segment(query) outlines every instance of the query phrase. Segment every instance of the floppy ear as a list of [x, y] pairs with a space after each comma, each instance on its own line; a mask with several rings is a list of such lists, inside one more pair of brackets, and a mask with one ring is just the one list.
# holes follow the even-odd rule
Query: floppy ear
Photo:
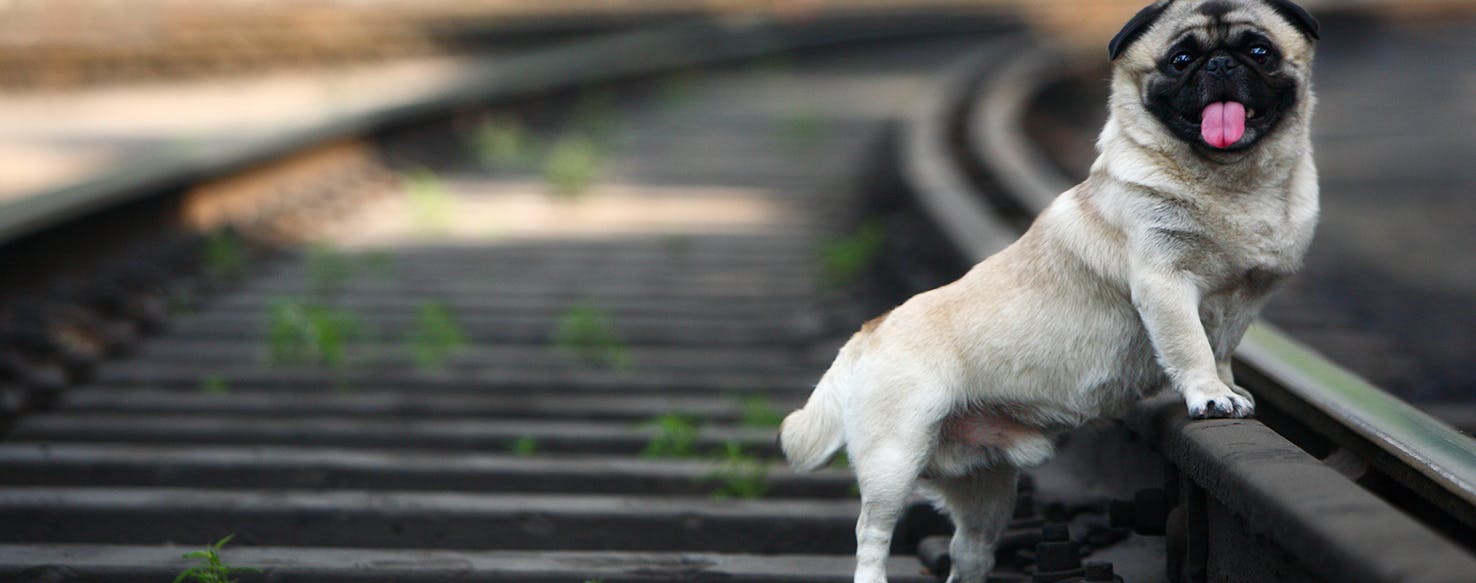
[[1311, 40], [1319, 40], [1319, 23], [1313, 16], [1300, 6], [1288, 0], [1267, 0], [1268, 4]]
[[1170, 1], [1161, 1], [1144, 8], [1137, 13], [1113, 38], [1109, 44], [1109, 60], [1115, 60], [1125, 49], [1148, 29], [1166, 9]]

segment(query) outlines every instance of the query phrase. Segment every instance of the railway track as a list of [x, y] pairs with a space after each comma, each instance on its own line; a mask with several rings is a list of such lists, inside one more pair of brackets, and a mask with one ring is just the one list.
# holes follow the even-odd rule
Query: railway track
[[[918, 288], [934, 285], [1013, 237], [1052, 176], [1008, 155], [1030, 151], [1004, 124], [1046, 80], [1041, 54], [1003, 21], [903, 21], [813, 28], [682, 29], [568, 51], [438, 102], [299, 137], [185, 171], [167, 168], [101, 203], [1, 225], [18, 258], [6, 280], [73, 282], [7, 289], [4, 363], [7, 428], [0, 455], [0, 579], [20, 581], [159, 581], [195, 564], [181, 555], [233, 534], [221, 555], [251, 580], [422, 581], [849, 581], [857, 500], [844, 467], [799, 476], [774, 463], [774, 417], [799, 403], [854, 324]], [[1000, 552], [1002, 581], [1182, 581], [1467, 581], [1472, 573], [1468, 445], [1435, 428], [1417, 433], [1348, 402], [1350, 381], [1305, 375], [1327, 369], [1273, 333], [1252, 338], [1240, 365], [1269, 410], [1260, 421], [1186, 422], [1172, 401], [1148, 402], [1125, 423], [1096, 426], [1068, 440], [1060, 460], [1034, 473]], [[946, 521], [919, 502], [900, 525], [891, 572], [895, 581], [927, 581], [945, 570]], [[542, 179], [522, 160], [459, 145], [487, 128], [481, 119], [522, 119], [526, 141], [573, 149], [576, 162]], [[591, 67], [612, 60], [611, 45], [683, 56], [593, 77], [553, 78], [565, 58]], [[697, 76], [682, 67], [758, 58]], [[603, 180], [563, 189], [593, 165]], [[317, 159], [306, 179], [290, 160]]]

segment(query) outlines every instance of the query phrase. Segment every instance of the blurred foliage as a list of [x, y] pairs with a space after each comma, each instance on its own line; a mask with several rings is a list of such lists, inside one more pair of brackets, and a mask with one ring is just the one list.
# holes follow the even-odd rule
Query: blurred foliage
[[247, 255], [243, 244], [239, 237], [227, 231], [214, 231], [206, 237], [202, 260], [208, 275], [215, 277], [236, 277], [243, 274], [247, 260]]
[[287, 299], [280, 299], [272, 302], [268, 309], [267, 339], [268, 349], [268, 363], [274, 365], [322, 365], [339, 368], [347, 365], [347, 345], [364, 337], [364, 327], [356, 316], [346, 311], [323, 305]]
[[490, 116], [483, 119], [472, 133], [471, 146], [481, 167], [488, 171], [516, 171], [527, 170], [535, 167], [538, 159], [538, 149], [534, 139], [518, 119], [508, 116]]
[[424, 234], [442, 234], [449, 230], [454, 220], [455, 210], [455, 202], [439, 176], [433, 171], [424, 167], [417, 167], [405, 173], [402, 178], [402, 183], [408, 197], [413, 219], [418, 229]]
[[314, 243], [307, 248], [305, 262], [310, 292], [315, 299], [322, 301], [341, 292], [354, 274], [354, 266], [350, 260], [335, 248], [325, 243]]
[[466, 346], [467, 338], [461, 327], [456, 322], [452, 313], [442, 304], [435, 302], [425, 302], [418, 307], [415, 329], [411, 332], [409, 341], [412, 355], [418, 367], [423, 370], [437, 370], [443, 367], [453, 354]]
[[873, 220], [865, 223], [850, 234], [829, 239], [820, 246], [821, 271], [822, 283], [832, 287], [840, 287], [853, 282], [873, 266], [883, 248], [886, 238], [885, 226], [881, 222]]
[[229, 389], [229, 384], [224, 375], [217, 373], [207, 375], [201, 379], [201, 390], [208, 394], [220, 395], [228, 393]]
[[701, 428], [699, 420], [692, 416], [677, 412], [667, 412], [643, 424], [655, 429], [656, 433], [640, 455], [650, 458], [684, 458], [696, 456], [696, 447]]
[[775, 409], [766, 397], [762, 395], [739, 396], [737, 399], [742, 409], [741, 414], [741, 424], [750, 427], [778, 427], [784, 419], [784, 415]]
[[695, 102], [697, 88], [701, 81], [702, 77], [700, 73], [690, 70], [687, 70], [671, 74], [662, 78], [658, 89], [661, 103], [669, 107], [685, 107]]
[[768, 476], [769, 462], [745, 451], [739, 442], [727, 441], [714, 456], [721, 465], [708, 475], [708, 479], [717, 481], [720, 485], [711, 493], [714, 498], [721, 499], [737, 498], [742, 499], [754, 499], [762, 497], [769, 491]]
[[601, 146], [593, 139], [580, 135], [569, 135], [560, 139], [553, 144], [543, 164], [543, 175], [550, 194], [558, 198], [573, 199], [585, 193], [598, 177], [604, 163], [605, 154]]
[[537, 450], [537, 443], [535, 439], [530, 436], [521, 436], [514, 441], [510, 448], [512, 454], [519, 457], [529, 457], [535, 454]]
[[682, 233], [672, 233], [660, 237], [661, 245], [666, 254], [673, 258], [684, 256], [690, 252], [693, 246], [693, 239], [690, 234]]
[[817, 114], [810, 111], [796, 110], [784, 112], [778, 120], [777, 132], [781, 143], [786, 149], [796, 152], [807, 150], [815, 146], [824, 135], [828, 128], [826, 120]]
[[584, 89], [575, 104], [571, 119], [572, 133], [584, 135], [604, 145], [609, 145], [618, 136], [620, 121], [617, 105], [617, 96], [613, 89], [607, 86]]
[[588, 304], [580, 304], [568, 309], [559, 317], [554, 334], [554, 344], [559, 351], [588, 365], [627, 369], [632, 365], [628, 349], [618, 336], [609, 316], [605, 311]]

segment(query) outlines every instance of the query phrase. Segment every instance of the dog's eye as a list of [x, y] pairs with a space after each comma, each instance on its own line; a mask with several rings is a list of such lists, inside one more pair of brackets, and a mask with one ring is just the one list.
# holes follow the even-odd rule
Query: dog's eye
[[1264, 45], [1256, 44], [1258, 45], [1253, 45], [1248, 49], [1248, 53], [1257, 63], [1264, 64], [1269, 58], [1271, 53], [1269, 48]]
[[1188, 67], [1193, 62], [1193, 55], [1187, 51], [1181, 51], [1174, 54], [1170, 59], [1170, 64], [1176, 69], [1181, 71]]

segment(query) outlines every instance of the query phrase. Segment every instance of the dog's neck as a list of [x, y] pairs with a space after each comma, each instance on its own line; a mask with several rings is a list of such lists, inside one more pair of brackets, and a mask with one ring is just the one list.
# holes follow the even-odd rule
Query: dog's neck
[[[1308, 127], [1313, 101], [1310, 91], [1304, 91], [1297, 106], [1282, 119], [1275, 130], [1247, 150], [1221, 155], [1218, 160], [1211, 159], [1157, 125], [1146, 127], [1124, 123], [1128, 116], [1154, 124], [1159, 122], [1139, 103], [1123, 103], [1119, 96], [1124, 92], [1114, 91], [1110, 106], [1110, 113], [1097, 142], [1099, 154], [1091, 169], [1093, 178], [1110, 180], [1153, 191], [1169, 197], [1192, 196], [1198, 193], [1267, 193], [1268, 188], [1285, 195], [1297, 173], [1311, 167], [1311, 145]], [[1129, 113], [1126, 108], [1137, 108]]]

